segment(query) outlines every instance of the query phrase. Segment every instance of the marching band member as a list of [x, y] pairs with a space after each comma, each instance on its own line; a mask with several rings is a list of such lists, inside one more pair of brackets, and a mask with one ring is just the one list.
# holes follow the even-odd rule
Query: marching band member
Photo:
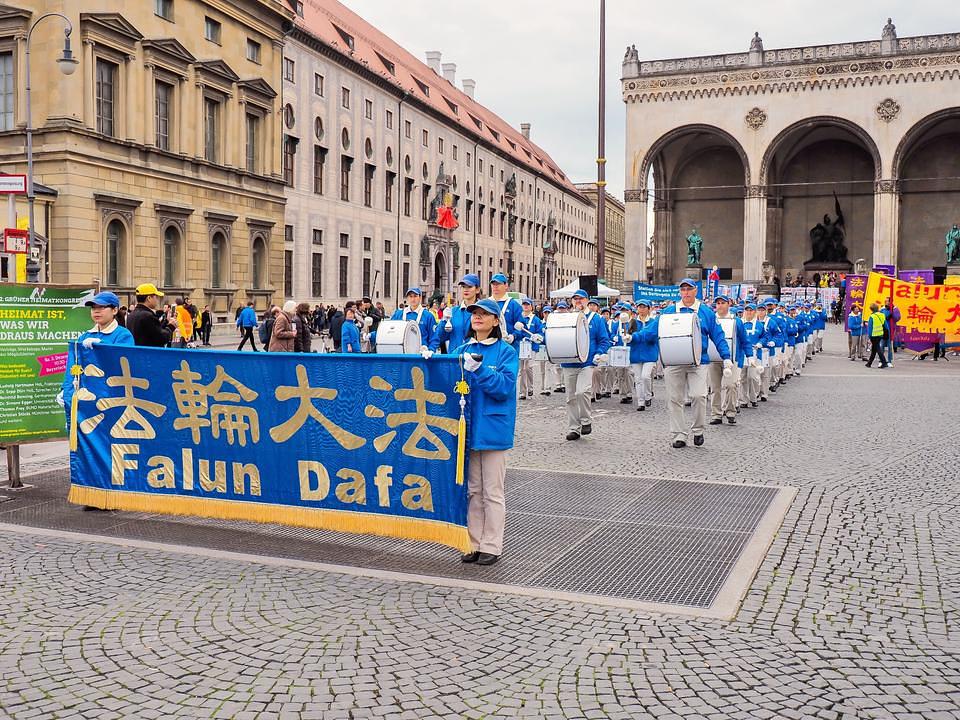
[[589, 353], [585, 363], [561, 363], [563, 378], [563, 384], [566, 388], [566, 399], [568, 426], [567, 440], [578, 440], [581, 436], [592, 433], [592, 415], [588, 398], [592, 388], [594, 366], [603, 363], [606, 358], [605, 354], [611, 345], [605, 325], [599, 315], [588, 310], [587, 306], [589, 297], [583, 289], [577, 289], [572, 298], [576, 311], [585, 312], [589, 333]]
[[637, 411], [643, 411], [652, 404], [652, 376], [659, 359], [657, 340], [657, 323], [651, 315], [649, 301], [641, 299], [636, 302], [636, 317], [632, 319], [627, 329], [628, 343], [630, 347], [630, 369], [633, 379]]
[[[399, 308], [392, 315], [391, 320], [404, 320], [417, 322], [421, 332], [422, 354], [424, 358], [429, 358], [433, 353], [431, 346], [436, 328], [437, 321], [433, 314], [422, 306], [422, 290], [418, 287], [412, 287], [406, 292], [407, 309]], [[375, 334], [370, 334], [373, 339]]]
[[786, 329], [786, 346], [785, 369], [785, 381], [793, 376], [793, 368], [795, 360], [796, 350], [799, 334], [799, 324], [796, 319], [796, 310], [795, 306], [791, 306], [784, 316], [784, 321]]
[[[619, 304], [614, 306], [613, 311], [617, 313], [616, 318], [611, 321], [609, 335], [613, 346], [620, 346], [629, 345], [629, 328], [633, 323], [630, 306]], [[621, 397], [620, 404], [629, 404], [633, 402], [632, 392], [634, 384], [632, 380], [630, 367], [607, 367], [610, 377], [610, 383]]]
[[764, 328], [756, 319], [757, 307], [754, 303], [747, 303], [744, 308], [743, 325], [748, 346], [753, 350], [752, 356], [746, 362], [741, 371], [741, 381], [743, 389], [743, 398], [746, 402], [741, 404], [745, 407], [747, 402], [753, 408], [758, 408], [759, 395], [763, 370], [761, 359], [763, 350], [762, 339]]
[[771, 370], [771, 381], [770, 392], [776, 392], [778, 387], [783, 382], [781, 373], [783, 366], [782, 358], [784, 353], [785, 335], [782, 319], [777, 315], [777, 301], [771, 297], [765, 300], [767, 315], [766, 323], [770, 339], [768, 343], [773, 341], [776, 352], [770, 354]]
[[513, 447], [517, 409], [516, 392], [518, 361], [517, 353], [502, 339], [500, 306], [490, 297], [469, 305], [467, 309], [471, 314], [471, 324], [466, 343], [457, 348], [464, 370], [470, 374], [470, 416], [468, 444], [469, 452], [467, 525], [473, 551], [461, 556], [461, 562], [487, 566], [496, 563], [502, 554], [505, 517], [505, 495], [506, 451]]
[[814, 354], [822, 352], [823, 335], [826, 327], [827, 315], [820, 302], [816, 302], [814, 308], [814, 327], [815, 331], [814, 344]]
[[[550, 364], [553, 365], [557, 379], [557, 384], [553, 392], [556, 393], [565, 393], [566, 390], [564, 382], [564, 377], [562, 368], [552, 363]], [[564, 301], [562, 300], [557, 303], [556, 312], [562, 313], [566, 313], [570, 311], [570, 306]]]
[[[773, 378], [774, 374], [773, 366], [775, 362], [776, 350], [776, 344], [774, 338], [775, 327], [771, 322], [767, 311], [766, 300], [757, 305], [757, 343], [755, 343], [755, 349], [763, 363], [760, 392], [760, 402], [768, 402], [768, 392], [775, 391]], [[758, 343], [761, 347], [757, 347]]]
[[515, 324], [522, 319], [523, 312], [520, 303], [508, 296], [507, 279], [503, 273], [497, 273], [491, 279], [491, 296], [500, 309], [500, 322], [504, 335], [504, 339], [516, 352], [519, 340], [514, 333]]
[[430, 350], [437, 351], [442, 343], [446, 343], [447, 350], [451, 353], [465, 342], [470, 328], [471, 314], [467, 309], [471, 304], [476, 302], [480, 293], [480, 277], [475, 274], [466, 274], [459, 283], [461, 301], [458, 305], [446, 308], [443, 315], [443, 319], [438, 324], [430, 345]]
[[[688, 434], [692, 434], [694, 444], [700, 446], [704, 444], [704, 427], [706, 419], [707, 369], [704, 364], [683, 366], [669, 366], [664, 369], [665, 373], [670, 414], [670, 428], [674, 439], [672, 445], [675, 449], [685, 447]], [[696, 297], [697, 285], [695, 280], [686, 278], [679, 283], [680, 301], [662, 311], [661, 316], [676, 313], [696, 313], [700, 322], [702, 338], [702, 362], [708, 362], [708, 342], [713, 341], [723, 361], [725, 375], [731, 375], [733, 366], [725, 336], [716, 320], [715, 312]], [[684, 416], [684, 402], [688, 395], [691, 401], [693, 410], [692, 423], [687, 423]]]
[[[558, 374], [556, 366], [547, 359], [549, 358], [535, 359], [539, 366], [539, 372], [541, 380], [541, 390], [540, 394], [545, 396], [552, 394], [550, 388], [553, 387]], [[545, 305], [542, 310], [542, 336], [546, 336], [547, 317], [554, 311], [551, 305]], [[556, 382], [560, 382], [557, 378]]]
[[[521, 302], [523, 314], [515, 329], [519, 331], [520, 341], [526, 340], [531, 343], [532, 352], [539, 350], [540, 344], [543, 340], [542, 331], [542, 324], [540, 320], [533, 312], [532, 300], [525, 296]], [[519, 360], [520, 372], [520, 400], [533, 398], [534, 386], [533, 357]]]
[[[711, 403], [711, 425], [721, 424], [725, 415], [728, 424], [734, 425], [738, 402], [737, 382], [739, 378], [740, 368], [744, 367], [746, 357], [752, 357], [753, 353], [749, 346], [742, 320], [734, 317], [736, 348], [735, 367], [732, 372], [724, 372], [728, 365], [712, 362], [708, 364], [710, 384], [713, 392]], [[716, 316], [718, 320], [731, 317], [730, 312], [731, 302], [729, 296], [721, 295], [716, 296], [715, 301], [717, 307]]]

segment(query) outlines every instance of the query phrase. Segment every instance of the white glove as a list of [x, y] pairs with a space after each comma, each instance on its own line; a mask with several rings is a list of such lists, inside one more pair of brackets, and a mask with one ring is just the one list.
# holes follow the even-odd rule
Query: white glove
[[443, 317], [446, 321], [452, 318], [453, 308], [448, 306], [444, 311], [443, 313]]
[[511, 333], [505, 337], [505, 341], [511, 345], [514, 341], [514, 337]]
[[82, 346], [86, 349], [91, 349], [94, 344], [98, 344], [101, 342], [101, 338], [89, 337], [81, 341]]
[[607, 362], [607, 355], [602, 354], [600, 355], [595, 355], [593, 361], [594, 364], [598, 366]]
[[731, 359], [727, 359], [723, 361], [723, 373], [724, 377], [729, 377], [732, 375], [733, 363]]
[[428, 360], [433, 356], [433, 351], [426, 347], [422, 347], [420, 353], [423, 359]]
[[630, 334], [628, 333], [623, 333], [621, 336], [622, 342], [624, 346], [628, 345], [632, 342], [632, 338]]
[[56, 402], [61, 408], [65, 408], [65, 402], [64, 397], [63, 390], [60, 390], [56, 397]]
[[470, 372], [474, 372], [482, 365], [481, 361], [474, 359], [471, 353], [464, 353], [462, 356], [463, 366], [466, 371]]
[[767, 346], [767, 347], [771, 348], [775, 347], [775, 342], [773, 341], [768, 341]]
[[361, 340], [364, 341], [368, 341], [370, 337], [370, 333], [365, 332], [361, 334]]
[[544, 342], [544, 338], [541, 334], [535, 334], [531, 336], [532, 343], [533, 342], [539, 344], [540, 344]]
[[523, 322], [519, 321], [517, 321], [514, 326], [514, 329], [518, 330], [522, 332], [527, 329]]

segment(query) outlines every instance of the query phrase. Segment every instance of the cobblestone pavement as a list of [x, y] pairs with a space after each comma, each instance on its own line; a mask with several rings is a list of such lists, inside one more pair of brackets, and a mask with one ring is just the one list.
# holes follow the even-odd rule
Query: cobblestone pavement
[[562, 442], [562, 402], [553, 396], [524, 406], [512, 465], [694, 479], [767, 482], [801, 489], [734, 622], [650, 615], [619, 609], [348, 575], [205, 555], [127, 547], [17, 530], [1, 530], [0, 587], [9, 609], [0, 621], [0, 714], [7, 717], [429, 718], [960, 718], [960, 476], [956, 469], [960, 434], [955, 402], [960, 395], [960, 364], [898, 361], [891, 371], [868, 370], [841, 357], [840, 333], [831, 330], [824, 354], [758, 410], [744, 410], [738, 426], [709, 427], [704, 448], [669, 449], [661, 382], [652, 413], [637, 413], [610, 399], [599, 404], [595, 433], [577, 443]]

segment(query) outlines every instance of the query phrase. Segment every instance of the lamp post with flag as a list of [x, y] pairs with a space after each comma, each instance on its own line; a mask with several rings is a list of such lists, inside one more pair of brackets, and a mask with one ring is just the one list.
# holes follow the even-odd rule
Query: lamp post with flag
[[599, 41], [599, 71], [598, 148], [597, 167], [598, 171], [597, 188], [597, 278], [605, 278], [605, 197], [606, 193], [605, 168], [605, 25], [605, 0], [600, 0]]

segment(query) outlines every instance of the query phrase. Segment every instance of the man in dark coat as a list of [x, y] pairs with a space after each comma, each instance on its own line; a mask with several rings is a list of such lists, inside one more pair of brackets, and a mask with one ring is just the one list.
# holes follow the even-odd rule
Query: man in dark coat
[[135, 344], [139, 346], [162, 347], [169, 345], [172, 338], [174, 329], [167, 321], [165, 315], [158, 312], [163, 294], [152, 284], [147, 283], [139, 286], [135, 289], [137, 305], [126, 317], [126, 326], [133, 336]]

